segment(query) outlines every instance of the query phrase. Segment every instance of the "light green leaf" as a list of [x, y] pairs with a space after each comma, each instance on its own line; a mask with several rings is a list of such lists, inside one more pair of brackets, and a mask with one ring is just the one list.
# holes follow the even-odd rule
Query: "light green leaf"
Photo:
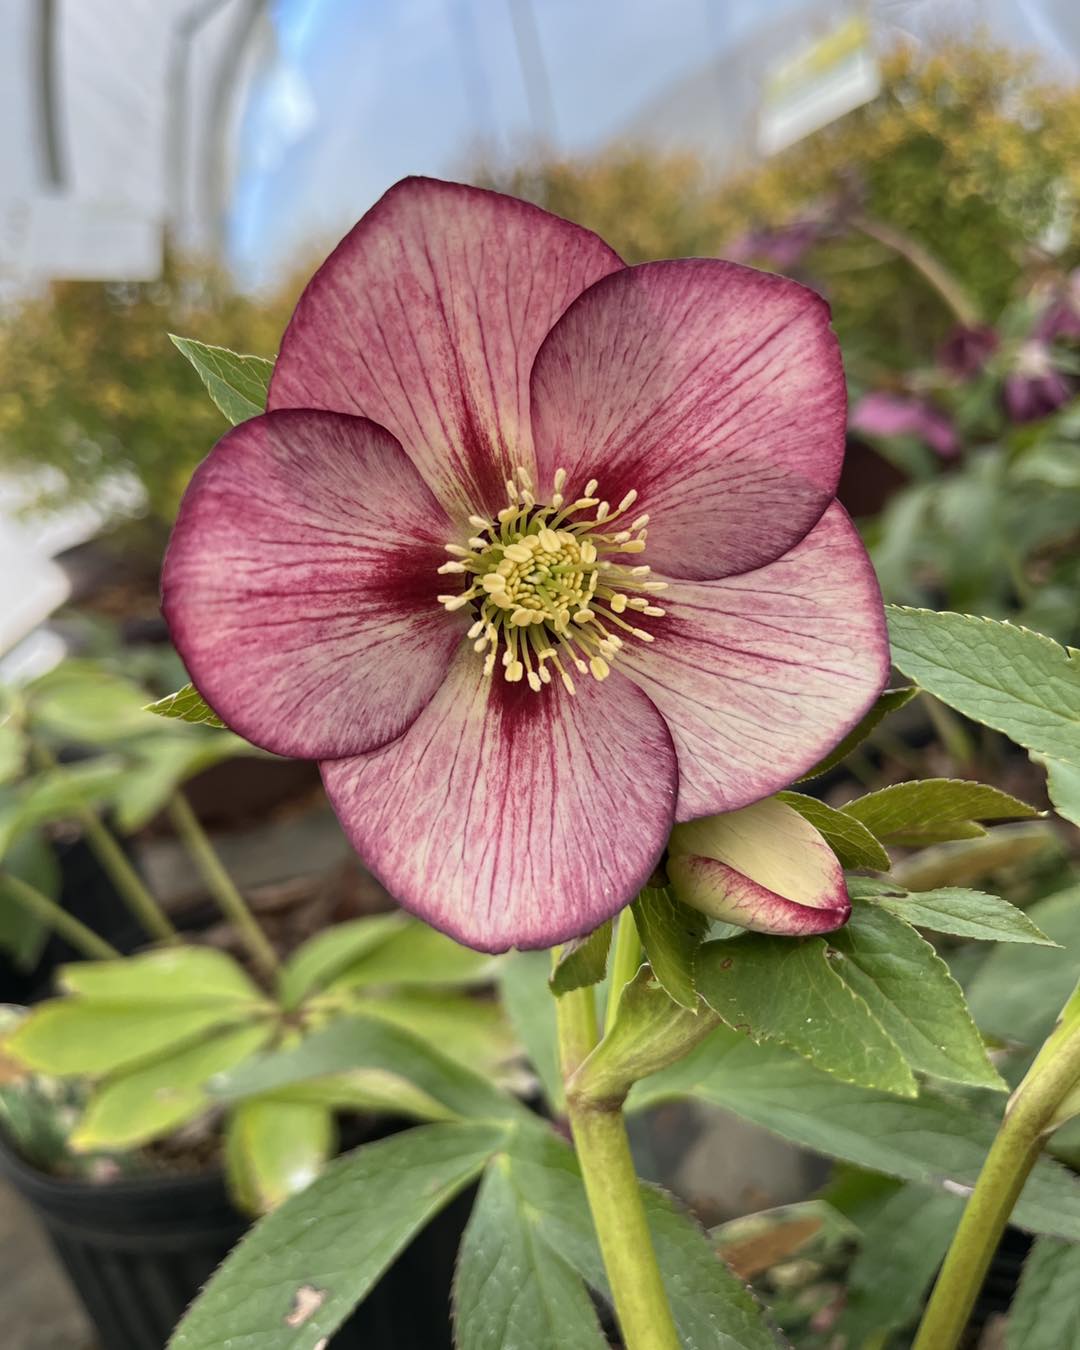
[[612, 933], [612, 922], [608, 920], [587, 936], [564, 945], [559, 951], [549, 983], [553, 993], [557, 995], [565, 994], [577, 989], [597, 984], [605, 978]]
[[229, 1114], [225, 1140], [226, 1172], [233, 1193], [244, 1208], [256, 1213], [268, 1213], [290, 1197], [304, 1191], [318, 1176], [337, 1145], [332, 1110], [321, 1104], [266, 1098], [241, 1103]]
[[528, 1117], [525, 1107], [481, 1077], [406, 1030], [371, 1018], [345, 1017], [310, 1035], [293, 1048], [255, 1059], [210, 1084], [214, 1095], [224, 1101], [238, 1101], [250, 1097], [277, 1093], [281, 1087], [353, 1069], [379, 1069], [400, 1075], [457, 1115], [496, 1119]]
[[494, 999], [482, 999], [463, 993], [429, 990], [413, 990], [399, 995], [384, 994], [354, 1001], [351, 1008], [361, 1015], [383, 1020], [403, 1029], [426, 1041], [448, 1057], [467, 1067], [491, 1076], [511, 1058], [516, 1048], [516, 1042], [502, 1008]]
[[550, 965], [548, 954], [538, 950], [511, 953], [500, 966], [499, 979], [500, 1000], [539, 1080], [551, 1110], [557, 1115], [564, 1114], [565, 1106], [556, 1025], [556, 1005], [547, 981]]
[[767, 1039], [781, 1042], [845, 1082], [914, 1097], [917, 1084], [900, 1049], [864, 1001], [832, 968], [824, 939], [815, 938], [797, 940], [748, 934], [730, 941], [706, 944], [698, 955], [699, 992], [729, 1026], [756, 1041]]
[[464, 946], [419, 920], [408, 917], [382, 942], [365, 951], [338, 974], [333, 983], [334, 989], [356, 989], [379, 985], [396, 985], [407, 986], [473, 984], [484, 983], [493, 977], [499, 959]]
[[882, 845], [866, 826], [843, 811], [837, 810], [814, 798], [794, 792], [786, 791], [776, 794], [777, 799], [792, 807], [818, 830], [845, 868], [867, 868], [879, 871], [889, 871], [891, 864], [890, 857]]
[[226, 725], [209, 707], [192, 684], [188, 684], [179, 690], [145, 706], [143, 711], [153, 713], [159, 716], [224, 729]]
[[1047, 791], [1057, 813], [1074, 824], [1080, 826], [1080, 766], [1052, 758], [1033, 756], [1034, 759], [1045, 767], [1047, 774]]
[[1080, 766], [1080, 674], [1075, 651], [1035, 632], [1007, 623], [973, 616], [887, 606], [893, 662], [928, 691], [961, 713], [1006, 735], [1028, 750]]
[[1011, 1304], [1006, 1325], [1005, 1350], [1071, 1350], [1080, 1344], [1080, 1245], [1042, 1237], [1036, 1243], [1027, 1257], [1018, 1289]]
[[336, 1110], [358, 1111], [413, 1118], [424, 1121], [456, 1120], [456, 1113], [399, 1075], [383, 1069], [354, 1069], [292, 1084], [267, 1095], [274, 1100], [316, 1104]]
[[135, 760], [113, 794], [114, 819], [121, 832], [130, 833], [140, 829], [165, 807], [173, 793], [189, 779], [212, 765], [236, 756], [251, 756], [258, 753], [249, 743], [229, 732], [199, 736], [193, 729], [191, 735], [175, 736], [167, 733], [145, 738], [145, 743], [134, 747]]
[[798, 781], [805, 781], [822, 775], [841, 762], [876, 729], [886, 716], [904, 706], [921, 691], [915, 686], [884, 690], [870, 710], [859, 723], [833, 750]]
[[5, 784], [15, 779], [21, 774], [26, 760], [27, 743], [24, 731], [13, 716], [0, 721], [0, 784]]
[[268, 388], [274, 365], [273, 361], [252, 355], [242, 355], [225, 348], [208, 345], [195, 340], [170, 334], [171, 341], [195, 368], [217, 407], [234, 426], [265, 411]]
[[694, 970], [696, 955], [709, 927], [709, 920], [705, 915], [680, 903], [668, 888], [645, 887], [633, 904], [633, 912], [641, 942], [655, 977], [673, 1000], [684, 1008], [697, 1009], [698, 1001]]
[[212, 1030], [249, 1019], [250, 1014], [238, 1004], [195, 1007], [174, 1004], [152, 1005], [147, 1003], [111, 1004], [64, 998], [38, 1005], [4, 1042], [5, 1049], [35, 1071], [56, 1076], [96, 1076], [138, 1064], [187, 1045]]
[[1033, 946], [1003, 946], [991, 951], [967, 987], [968, 1004], [977, 1023], [985, 1033], [1035, 1048], [1050, 1033], [1059, 1012], [1080, 979], [1080, 887], [1074, 887], [1035, 903], [1029, 910], [1030, 917], [1047, 936], [1061, 945], [1058, 949]]
[[240, 965], [227, 953], [209, 947], [177, 946], [111, 961], [81, 962], [62, 967], [59, 976], [60, 987], [89, 1001], [131, 1005], [199, 1007], [224, 1007], [266, 1006], [264, 998]]
[[263, 1048], [273, 1034], [273, 1027], [265, 1023], [225, 1031], [187, 1046], [152, 1063], [108, 1079], [93, 1094], [69, 1143], [77, 1150], [132, 1148], [167, 1134], [204, 1110], [210, 1102], [203, 1085], [214, 1075], [235, 1066]]
[[674, 1002], [647, 966], [642, 966], [622, 991], [614, 1024], [606, 1031], [603, 1039], [578, 1068], [575, 1075], [575, 1088], [582, 1095], [601, 1101], [621, 1101], [634, 1082], [653, 1072], [679, 1051], [708, 1035], [716, 1023], [716, 1018], [699, 997], [693, 1009], [687, 1009]]
[[[699, 1097], [806, 1148], [908, 1181], [938, 1186], [947, 1181], [955, 1188], [973, 1186], [998, 1126], [998, 1117], [985, 1114], [972, 1101], [950, 1098], [924, 1086], [918, 1099], [903, 1098], [841, 1083], [777, 1044], [756, 1045], [744, 1035], [721, 1027], [689, 1056], [636, 1087], [627, 1104], [634, 1109], [686, 1095]], [[1062, 1167], [1045, 1158], [1038, 1161], [1013, 1215], [1014, 1222], [1036, 1232], [1080, 1240], [1080, 1182]]]
[[1037, 860], [1048, 861], [1063, 852], [1054, 825], [1049, 820], [1000, 825], [983, 837], [931, 846], [894, 864], [892, 878], [911, 890], [924, 891], [939, 887], [976, 885], [994, 877], [1000, 871]]
[[1057, 945], [1041, 931], [1026, 913], [1002, 898], [979, 891], [955, 887], [946, 887], [920, 892], [908, 891], [894, 883], [865, 878], [848, 878], [848, 889], [852, 899], [870, 902], [914, 926], [971, 939], [1053, 946]]
[[417, 1232], [477, 1176], [504, 1139], [500, 1128], [469, 1123], [426, 1125], [361, 1148], [332, 1162], [313, 1184], [258, 1223], [225, 1260], [190, 1309], [169, 1341], [169, 1350], [220, 1350], [224, 1346], [257, 1345], [260, 1350], [316, 1350], [341, 1324]]
[[601, 1334], [596, 1312], [580, 1277], [540, 1235], [540, 1216], [518, 1191], [511, 1159], [502, 1154], [494, 1159], [485, 1175], [460, 1248], [453, 1291], [455, 1347], [462, 1350], [607, 1350], [608, 1340]]
[[285, 1008], [293, 1009], [314, 992], [324, 988], [361, 956], [380, 945], [401, 928], [405, 921], [400, 912], [366, 917], [339, 924], [318, 933], [300, 946], [287, 962], [279, 978], [279, 994]]
[[73, 661], [64, 663], [29, 687], [27, 693], [31, 725], [36, 732], [66, 743], [106, 744], [145, 733], [147, 724], [144, 708], [148, 694], [134, 682], [85, 663]]
[[16, 966], [24, 970], [32, 970], [40, 958], [49, 936], [49, 925], [5, 890], [5, 878], [12, 876], [30, 885], [54, 901], [60, 895], [61, 873], [54, 849], [41, 832], [30, 830], [16, 838], [5, 855], [0, 873], [0, 948], [8, 952]]
[[847, 925], [827, 938], [834, 953], [830, 968], [859, 995], [895, 1042], [913, 1069], [949, 1080], [1001, 1090], [1006, 1086], [988, 1059], [984, 1045], [966, 1007], [962, 991], [932, 947], [903, 920], [882, 909], [867, 905], [856, 909]]
[[79, 811], [109, 802], [123, 779], [127, 768], [121, 760], [103, 757], [67, 766], [41, 771], [19, 789], [4, 796], [0, 809], [0, 859], [25, 830], [78, 816]]
[[1022, 801], [993, 787], [964, 780], [928, 779], [899, 783], [868, 794], [846, 805], [842, 811], [859, 821], [884, 843], [916, 847], [952, 839], [976, 837], [985, 833], [976, 821], [1035, 817], [1039, 812]]
[[[642, 1198], [651, 1235], [683, 1350], [776, 1350], [777, 1340], [752, 1295], [718, 1258], [709, 1239], [697, 1223], [663, 1193], [642, 1184]], [[540, 1237], [591, 1286], [608, 1295], [607, 1281], [575, 1156], [571, 1148], [552, 1133], [518, 1133], [507, 1142], [516, 1189], [534, 1218]]]
[[946, 1191], [919, 1186], [905, 1186], [889, 1197], [864, 1228], [862, 1243], [847, 1276], [847, 1299], [836, 1330], [850, 1347], [863, 1347], [877, 1334], [904, 1330], [916, 1321], [927, 1291], [943, 1259], [963, 1208], [963, 1199]]

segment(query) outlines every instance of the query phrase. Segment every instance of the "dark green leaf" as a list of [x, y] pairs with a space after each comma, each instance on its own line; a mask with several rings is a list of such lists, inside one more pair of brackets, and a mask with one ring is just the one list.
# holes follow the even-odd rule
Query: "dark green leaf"
[[5, 877], [13, 876], [54, 900], [59, 896], [61, 884], [60, 867], [53, 848], [41, 832], [31, 829], [16, 838], [5, 855], [0, 873], [0, 948], [8, 952], [16, 966], [27, 971], [32, 970], [37, 963], [48, 940], [50, 929], [46, 922], [28, 909], [9, 893], [5, 893]]
[[921, 691], [915, 686], [885, 690], [874, 705], [855, 728], [824, 758], [798, 781], [805, 781], [823, 774], [841, 762], [872, 733], [885, 717], [902, 707]]
[[836, 954], [830, 966], [864, 1001], [901, 1050], [911, 1067], [924, 1073], [977, 1086], [1002, 1089], [1006, 1086], [988, 1059], [983, 1042], [966, 1007], [962, 991], [935, 950], [903, 920], [870, 905], [857, 907], [849, 923], [826, 939]]
[[287, 962], [278, 980], [279, 995], [285, 1007], [292, 1010], [313, 993], [328, 985], [362, 955], [376, 948], [401, 928], [405, 921], [400, 913], [364, 917], [339, 924], [318, 933], [300, 946]]
[[917, 927], [971, 939], [1052, 946], [1057, 945], [1035, 925], [1027, 914], [1000, 897], [974, 890], [950, 887], [918, 892], [908, 891], [894, 883], [865, 878], [848, 878], [848, 889], [852, 899], [868, 901]]
[[845, 868], [867, 868], [879, 871], [888, 871], [891, 865], [888, 853], [870, 830], [858, 820], [811, 797], [790, 791], [776, 794], [777, 798], [793, 808], [818, 830]]
[[1028, 818], [1038, 815], [1036, 810], [1018, 799], [993, 787], [964, 780], [926, 779], [896, 784], [866, 795], [846, 805], [842, 810], [860, 822], [883, 842], [914, 847], [952, 839], [976, 837], [985, 832], [975, 821]]
[[1063, 647], [1048, 637], [1011, 624], [974, 616], [888, 606], [889, 629], [894, 663], [924, 688], [961, 713], [1008, 736], [1027, 749], [1074, 765], [1080, 765], [1080, 675], [1074, 650]]
[[565, 1106], [557, 1033], [555, 1003], [548, 982], [550, 963], [547, 953], [536, 951], [514, 952], [502, 961], [499, 974], [500, 999], [509, 1017], [513, 1028], [544, 1090], [548, 1103], [555, 1115], [564, 1114]]
[[557, 995], [565, 994], [577, 989], [597, 984], [605, 978], [613, 924], [608, 920], [590, 934], [565, 945], [560, 950], [549, 982], [552, 992]]
[[793, 939], [751, 934], [730, 941], [708, 944], [699, 952], [698, 977], [700, 993], [730, 1027], [755, 1040], [780, 1041], [842, 1081], [912, 1096], [917, 1092], [915, 1080], [899, 1047], [866, 1004], [832, 968], [825, 941], [819, 938]]
[[1032, 756], [1045, 767], [1047, 775], [1047, 791], [1057, 813], [1074, 824], [1080, 826], [1080, 766], [1047, 757], [1040, 758]]
[[502, 1141], [503, 1132], [496, 1127], [457, 1123], [423, 1126], [361, 1148], [332, 1162], [315, 1182], [258, 1223], [226, 1259], [189, 1310], [169, 1342], [169, 1350], [221, 1350], [225, 1346], [258, 1346], [260, 1350], [316, 1350], [341, 1324], [416, 1233], [478, 1175]]
[[262, 1098], [239, 1103], [229, 1114], [226, 1137], [226, 1160], [231, 1189], [243, 1207], [254, 1213], [268, 1213], [290, 1197], [304, 1191], [320, 1173], [335, 1147], [333, 1109], [320, 1103]]
[[274, 365], [273, 361], [252, 355], [242, 355], [227, 349], [170, 334], [171, 341], [195, 368], [217, 407], [234, 426], [263, 412], [266, 405], [267, 392]]
[[696, 955], [709, 927], [709, 920], [705, 915], [680, 903], [668, 888], [644, 888], [634, 903], [633, 912], [641, 942], [654, 975], [673, 1000], [684, 1008], [695, 1009], [698, 1003], [694, 971]]
[[1042, 1237], [1033, 1247], [1025, 1263], [1019, 1287], [1012, 1301], [1006, 1326], [1005, 1350], [1074, 1350], [1080, 1343], [1080, 1245]]
[[459, 1251], [453, 1297], [456, 1350], [599, 1350], [607, 1350], [608, 1341], [601, 1333], [595, 1310], [580, 1277], [540, 1235], [540, 1216], [518, 1191], [512, 1159], [499, 1154], [487, 1170]]
[[179, 690], [144, 707], [144, 711], [150, 712], [162, 717], [175, 719], [224, 729], [226, 724], [212, 711], [192, 684], [188, 684]]

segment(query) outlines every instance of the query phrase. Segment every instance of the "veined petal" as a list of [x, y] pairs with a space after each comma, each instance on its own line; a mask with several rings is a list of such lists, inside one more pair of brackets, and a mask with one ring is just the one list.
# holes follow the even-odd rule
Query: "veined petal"
[[528, 380], [535, 353], [556, 319], [584, 288], [623, 264], [597, 236], [536, 207], [501, 194], [431, 179], [409, 178], [391, 188], [342, 241], [305, 289], [285, 334], [270, 386], [269, 407], [311, 407], [364, 415], [394, 433], [442, 504], [460, 516], [499, 509], [506, 501], [504, 484], [515, 466], [534, 469]]
[[596, 283], [568, 308], [538, 352], [532, 376], [533, 425], [541, 496], [559, 466], [566, 468], [571, 491], [592, 477], [612, 503], [634, 488], [640, 494], [634, 509], [650, 516], [647, 561], [660, 571], [682, 578], [715, 579], [758, 568], [787, 552], [811, 529], [834, 495], [843, 456], [846, 398], [840, 355], [825, 302], [811, 290], [786, 279], [716, 259], [649, 263], [624, 269]]
[[392, 435], [367, 420], [314, 411], [284, 411], [256, 417], [227, 433], [196, 472], [183, 500], [162, 572], [162, 607], [175, 644], [196, 686], [213, 709], [235, 730], [257, 745], [283, 755], [322, 758], [365, 752], [398, 737], [435, 693], [468, 620], [450, 615], [435, 601], [449, 520]]
[[794, 936], [829, 932], [843, 925], [850, 915], [851, 905], [840, 864], [818, 831], [793, 808], [773, 798], [742, 809], [676, 826], [671, 838], [667, 870], [678, 899], [714, 917], [758, 932]]
[[861, 542], [843, 507], [833, 504], [806, 538], [785, 556], [753, 573], [706, 583], [671, 582], [660, 598], [666, 615], [651, 622], [655, 641], [648, 647], [629, 641], [619, 652], [619, 668], [640, 685], [668, 721], [679, 758], [678, 820], [736, 809], [783, 788], [809, 769], [857, 723], [884, 687], [889, 672], [889, 652], [879, 586]]
[[671, 828], [676, 787], [674, 749], [662, 718], [640, 690], [614, 672], [603, 684], [583, 677], [574, 696], [554, 684], [536, 695], [525, 685], [482, 675], [482, 664], [467, 648], [453, 665], [441, 690], [404, 736], [375, 754], [321, 765], [329, 798], [357, 852], [399, 902], [459, 941], [485, 951], [548, 946], [588, 932], [629, 902], [652, 873]]

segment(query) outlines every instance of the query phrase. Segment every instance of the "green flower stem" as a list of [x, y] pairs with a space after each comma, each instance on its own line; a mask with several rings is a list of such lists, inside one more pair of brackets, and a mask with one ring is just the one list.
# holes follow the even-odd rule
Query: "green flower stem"
[[605, 1018], [605, 1034], [610, 1031], [615, 1021], [624, 988], [633, 980], [641, 963], [641, 944], [632, 908], [628, 906], [622, 910], [617, 919], [615, 947], [612, 959]]
[[1080, 1017], [1066, 1013], [1010, 1101], [1003, 1120], [963, 1214], [911, 1350], [953, 1350], [959, 1344], [994, 1253], [1015, 1204], [1041, 1152], [1044, 1139], [1056, 1122], [1054, 1114], [1080, 1081]]
[[273, 975], [279, 968], [279, 960], [276, 952], [251, 912], [237, 887], [223, 865], [210, 840], [183, 793], [178, 791], [169, 800], [167, 811], [176, 832], [195, 862], [211, 894], [226, 917], [241, 936], [258, 967], [264, 974]]
[[[655, 1256], [621, 1109], [584, 1102], [570, 1090], [567, 1097], [570, 1124], [625, 1350], [680, 1350], [680, 1343]], [[561, 1066], [566, 1084], [597, 1042], [597, 1026], [594, 992], [591, 986], [562, 995], [556, 999]]]
[[855, 228], [905, 259], [937, 291], [958, 321], [966, 327], [975, 327], [980, 323], [981, 317], [976, 303], [956, 277], [924, 246], [905, 232], [890, 224], [864, 216], [855, 216], [850, 221]]
[[22, 879], [8, 873], [0, 877], [0, 884], [5, 892], [24, 908], [46, 923], [50, 928], [85, 956], [92, 959], [112, 959], [120, 957], [120, 953], [106, 941], [48, 896]]

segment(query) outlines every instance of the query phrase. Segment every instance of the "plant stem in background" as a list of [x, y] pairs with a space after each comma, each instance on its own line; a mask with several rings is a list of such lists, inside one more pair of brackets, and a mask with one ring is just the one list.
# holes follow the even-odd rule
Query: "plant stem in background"
[[16, 902], [39, 918], [73, 947], [90, 959], [113, 959], [121, 956], [119, 951], [48, 896], [22, 879], [5, 873], [0, 879], [4, 892], [13, 898]]
[[993, 1256], [1013, 1208], [1055, 1122], [1056, 1112], [1080, 1081], [1080, 1012], [1070, 1006], [1009, 1102], [1006, 1113], [963, 1214], [911, 1350], [953, 1350], [959, 1344]]
[[265, 974], [273, 974], [280, 967], [277, 954], [248, 907], [243, 897], [217, 855], [209, 838], [182, 792], [175, 792], [169, 801], [167, 811], [177, 834], [193, 858], [211, 894], [228, 920], [235, 926], [260, 970]]
[[969, 328], [975, 327], [981, 322], [978, 308], [959, 281], [920, 243], [896, 227], [866, 216], [856, 216], [850, 221], [854, 227], [902, 257], [934, 287], [960, 323]]
[[632, 909], [628, 906], [621, 911], [617, 921], [615, 947], [612, 959], [605, 1017], [605, 1034], [613, 1026], [625, 986], [632, 981], [638, 970], [641, 962], [641, 944]]
[[[556, 999], [561, 1066], [564, 1082], [568, 1085], [567, 1100], [570, 1124], [625, 1350], [680, 1350], [680, 1343], [653, 1247], [621, 1109], [609, 1104], [600, 1105], [576, 1099], [568, 1082], [596, 1043], [597, 1025], [593, 987], [585, 987], [560, 996]], [[619, 922], [631, 918], [628, 908]]]

